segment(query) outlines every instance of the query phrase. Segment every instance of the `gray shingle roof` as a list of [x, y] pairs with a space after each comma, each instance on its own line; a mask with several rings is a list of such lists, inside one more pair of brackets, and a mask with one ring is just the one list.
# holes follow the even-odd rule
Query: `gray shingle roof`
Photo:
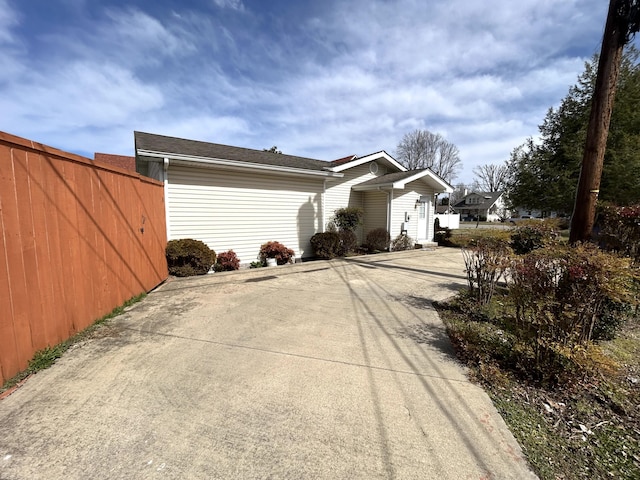
[[135, 131], [134, 134], [136, 154], [141, 150], [171, 154], [177, 154], [198, 157], [229, 160], [294, 168], [322, 171], [331, 166], [330, 162], [308, 158], [224, 145], [140, 132]]
[[[456, 203], [453, 205], [455, 208], [459, 208], [472, 207], [476, 208], [480, 205], [485, 205], [487, 206], [482, 208], [487, 208], [495, 203], [503, 192], [499, 191], [495, 192], [472, 192], [462, 198]], [[473, 196], [479, 196], [484, 200], [478, 204], [470, 204], [468, 205], [465, 203], [467, 198]]]

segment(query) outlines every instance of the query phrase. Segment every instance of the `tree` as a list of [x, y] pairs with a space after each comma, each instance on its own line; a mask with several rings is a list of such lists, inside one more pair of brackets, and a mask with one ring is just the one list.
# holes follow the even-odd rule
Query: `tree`
[[476, 176], [477, 186], [479, 190], [487, 192], [494, 192], [501, 191], [505, 189], [508, 177], [509, 169], [506, 163], [501, 165], [493, 164], [485, 164], [473, 168], [473, 172]]
[[277, 146], [273, 146], [269, 149], [263, 149], [264, 152], [276, 153], [277, 154], [282, 154], [282, 151], [278, 150]]
[[415, 130], [415, 131], [405, 134], [397, 146], [396, 153], [396, 157], [401, 164], [410, 170], [428, 168], [445, 180], [450, 183], [456, 178], [458, 172], [462, 166], [458, 148], [439, 134], [435, 134], [426, 130]]
[[[594, 56], [591, 61], [585, 64], [585, 69], [558, 108], [550, 108], [540, 128], [540, 140], [536, 142], [531, 138], [514, 150], [508, 163], [510, 173], [507, 190], [513, 206], [568, 214], [572, 214], [587, 134], [591, 101], [595, 85], [598, 57]], [[640, 109], [636, 108], [640, 101], [640, 76], [639, 51], [630, 45], [623, 53], [616, 97], [612, 113], [605, 155], [599, 200], [618, 205], [628, 205], [640, 202]]]
[[453, 192], [449, 194], [449, 204], [454, 205], [464, 197], [469, 190], [468, 186], [462, 183], [459, 183], [455, 185]]

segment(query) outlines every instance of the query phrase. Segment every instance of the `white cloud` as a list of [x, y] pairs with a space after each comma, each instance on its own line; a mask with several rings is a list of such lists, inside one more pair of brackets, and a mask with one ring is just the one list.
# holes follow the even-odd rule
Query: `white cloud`
[[243, 11], [245, 10], [244, 3], [240, 0], [213, 0], [214, 4], [221, 8], [229, 8], [234, 10]]
[[6, 0], [0, 0], [0, 45], [5, 44], [10, 44], [16, 42], [12, 29], [15, 26], [19, 23], [18, 15], [9, 5]]
[[84, 63], [79, 62], [68, 65], [57, 71], [45, 71], [37, 73], [11, 88], [13, 94], [0, 100], [0, 107], [15, 123], [33, 121], [34, 114], [38, 116], [38, 130], [59, 132], [85, 128], [103, 128], [127, 123], [140, 114], [163, 107], [163, 94], [155, 88], [142, 83], [129, 72], [115, 65]]
[[394, 2], [375, 0], [332, 1], [293, 5], [284, 11], [264, 1], [249, 10], [240, 0], [212, 0], [213, 9], [199, 10], [194, 2], [185, 2], [162, 14], [159, 6], [100, 9], [86, 23], [65, 28], [54, 24], [37, 36], [49, 40], [44, 51], [17, 51], [29, 38], [15, 35], [19, 4], [11, 11], [4, 0], [0, 0], [0, 43], [10, 41], [15, 50], [0, 48], [0, 83], [2, 87], [0, 128], [59, 146], [76, 145], [72, 150], [129, 152], [133, 149], [133, 129], [265, 149], [275, 144], [288, 153], [328, 159], [386, 149], [391, 154], [404, 133], [417, 128], [441, 133], [459, 146], [465, 168], [459, 180], [470, 181], [473, 165], [505, 161], [511, 150], [537, 131], [547, 109], [560, 101], [583, 68], [583, 62], [598, 48], [607, 7], [597, 0], [494, 0], [490, 2], [401, 0]]

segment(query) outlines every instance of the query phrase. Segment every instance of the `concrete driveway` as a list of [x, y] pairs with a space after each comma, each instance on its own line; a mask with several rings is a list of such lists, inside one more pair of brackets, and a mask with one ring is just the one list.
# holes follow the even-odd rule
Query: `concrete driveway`
[[461, 253], [451, 248], [432, 251], [414, 251], [256, 270], [170, 281], [103, 329], [97, 337], [76, 346], [51, 368], [34, 375], [24, 386], [0, 402], [0, 478], [5, 479], [353, 479], [514, 479], [533, 478], [518, 446], [485, 393], [467, 381], [463, 369], [455, 362], [444, 328], [430, 302], [453, 295], [465, 283]]

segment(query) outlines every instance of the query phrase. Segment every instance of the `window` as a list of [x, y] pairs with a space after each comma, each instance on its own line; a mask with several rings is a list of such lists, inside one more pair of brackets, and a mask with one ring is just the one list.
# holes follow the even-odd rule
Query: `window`
[[419, 207], [419, 217], [420, 219], [424, 219], [426, 215], [426, 211], [425, 202], [420, 202]]

